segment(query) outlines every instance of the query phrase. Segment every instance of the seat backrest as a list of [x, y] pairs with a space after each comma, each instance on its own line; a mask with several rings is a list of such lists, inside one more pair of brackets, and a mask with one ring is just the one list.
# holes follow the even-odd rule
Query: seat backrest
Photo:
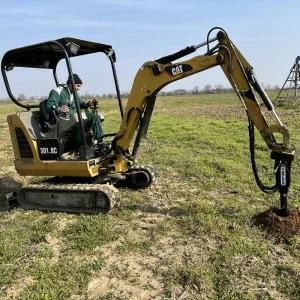
[[57, 122], [54, 114], [56, 113], [52, 112], [49, 113], [46, 108], [46, 104], [48, 99], [44, 99], [46, 100], [42, 100], [39, 104], [40, 115], [41, 123], [41, 127], [43, 131], [44, 132], [48, 132], [52, 130], [53, 130], [53, 125]]
[[44, 99], [46, 100], [42, 100], [39, 104], [39, 108], [41, 116], [44, 121], [49, 121], [49, 114], [46, 109], [46, 104], [48, 99]]

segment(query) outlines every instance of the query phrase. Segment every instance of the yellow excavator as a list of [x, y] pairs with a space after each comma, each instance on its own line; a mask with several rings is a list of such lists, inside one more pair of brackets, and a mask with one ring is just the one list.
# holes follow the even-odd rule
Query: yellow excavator
[[[137, 72], [125, 110], [121, 100], [115, 65], [116, 58], [114, 49], [109, 45], [71, 38], [63, 38], [11, 50], [5, 53], [2, 60], [1, 69], [7, 92], [12, 101], [25, 110], [7, 116], [15, 159], [15, 168], [20, 175], [41, 176], [50, 176], [51, 178], [36, 184], [25, 185], [17, 191], [7, 196], [8, 201], [16, 200], [25, 209], [87, 213], [108, 212], [118, 201], [116, 186], [128, 185], [135, 188], [148, 188], [155, 180], [155, 171], [148, 166], [136, 165], [135, 158], [142, 140], [146, 135], [158, 92], [170, 83], [217, 66], [221, 67], [246, 112], [249, 123], [250, 149], [252, 166], [256, 181], [260, 189], [267, 193], [280, 192], [280, 206], [277, 210], [278, 214], [284, 216], [288, 215], [287, 195], [290, 184], [291, 165], [295, 155], [295, 146], [290, 144], [290, 137], [288, 129], [280, 120], [271, 101], [256, 77], [252, 67], [229, 38], [223, 28], [215, 27], [208, 32], [205, 42], [195, 45], [189, 46], [177, 52], [143, 64]], [[64, 121], [57, 117], [51, 119], [45, 108], [45, 101], [33, 105], [21, 103], [12, 93], [6, 73], [18, 67], [47, 69], [53, 70], [54, 81], [58, 87], [57, 64], [64, 59], [74, 90], [75, 86], [70, 58], [86, 55], [100, 53], [106, 55], [110, 61], [120, 110], [121, 120], [119, 131], [107, 141], [99, 143], [93, 150], [94, 154], [91, 158], [85, 150], [81, 158], [64, 155], [64, 147], [67, 136], [68, 128], [64, 128]], [[270, 151], [270, 157], [274, 162], [275, 185], [270, 187], [264, 185], [259, 178], [254, 158], [254, 136], [255, 126]], [[77, 125], [83, 136], [84, 149], [90, 150], [85, 135], [85, 131], [77, 93], [75, 92], [74, 98], [76, 105]], [[175, 61], [194, 52], [201, 47], [206, 47], [206, 53], [181, 62]], [[262, 110], [263, 105], [272, 116], [271, 121], [267, 120]], [[94, 101], [93, 110], [97, 114], [97, 101]], [[211, 37], [213, 32], [217, 32], [215, 36]], [[279, 134], [280, 142], [276, 141]]]

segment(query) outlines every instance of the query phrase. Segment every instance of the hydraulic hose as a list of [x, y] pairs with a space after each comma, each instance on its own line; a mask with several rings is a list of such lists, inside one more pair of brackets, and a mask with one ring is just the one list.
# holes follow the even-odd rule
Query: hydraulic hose
[[256, 162], [255, 157], [255, 133], [253, 121], [248, 116], [248, 120], [249, 126], [248, 125], [249, 135], [249, 143], [251, 162], [252, 168], [255, 179], [257, 185], [264, 193], [271, 194], [272, 194], [279, 190], [278, 189], [277, 185], [271, 186], [272, 187], [266, 186], [264, 185], [260, 179], [258, 174]]

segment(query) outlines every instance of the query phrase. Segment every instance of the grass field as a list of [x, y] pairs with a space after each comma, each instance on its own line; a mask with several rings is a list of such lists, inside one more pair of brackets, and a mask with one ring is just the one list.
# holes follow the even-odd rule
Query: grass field
[[[44, 213], [19, 209], [0, 212], [0, 299], [135, 299], [300, 299], [300, 236], [294, 236], [282, 243], [252, 224], [251, 217], [279, 204], [279, 195], [266, 195], [257, 188], [251, 169], [246, 114], [234, 94], [173, 97], [158, 97], [147, 139], [143, 142], [137, 162], [152, 165], [157, 173], [157, 181], [150, 189], [135, 191], [120, 188], [121, 206], [107, 215], [74, 215], [59, 213]], [[31, 177], [22, 178], [14, 170], [13, 156], [6, 118], [7, 114], [15, 111], [17, 107], [11, 104], [0, 104], [0, 162], [2, 193], [8, 180], [21, 184], [38, 180]], [[289, 127], [293, 144], [300, 145], [300, 104], [278, 106], [277, 112], [284, 123]], [[259, 171], [265, 183], [270, 184], [273, 179], [272, 167], [273, 163], [263, 141], [257, 134], [256, 148]], [[100, 102], [101, 111], [105, 116], [104, 128], [107, 133], [118, 130], [120, 119], [117, 106], [108, 99]], [[300, 196], [300, 164], [297, 155], [292, 168], [292, 181], [289, 197], [290, 207], [298, 208]]]

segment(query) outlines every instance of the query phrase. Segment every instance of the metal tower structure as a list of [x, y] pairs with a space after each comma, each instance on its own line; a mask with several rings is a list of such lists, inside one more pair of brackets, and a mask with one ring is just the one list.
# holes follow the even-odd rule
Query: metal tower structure
[[277, 101], [300, 100], [300, 56], [297, 56], [288, 76], [278, 95], [277, 96], [276, 101]]

